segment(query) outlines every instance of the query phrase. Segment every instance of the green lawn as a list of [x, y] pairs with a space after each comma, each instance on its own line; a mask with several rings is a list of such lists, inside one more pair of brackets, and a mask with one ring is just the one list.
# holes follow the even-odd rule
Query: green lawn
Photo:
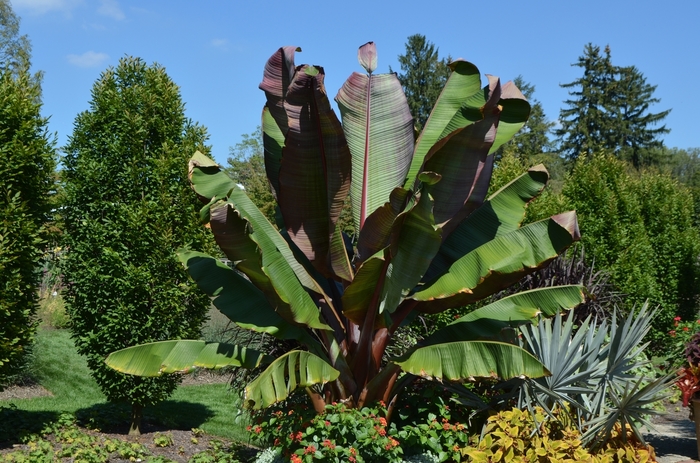
[[[67, 330], [38, 330], [30, 374], [40, 384], [51, 392], [54, 396], [29, 399], [0, 400], [0, 408], [14, 405], [17, 409], [15, 415], [21, 416], [20, 422], [29, 425], [33, 421], [47, 421], [55, 418], [64, 412], [75, 414], [83, 420], [93, 418], [99, 426], [111, 425], [119, 426], [128, 420], [128, 406], [108, 404], [90, 374], [85, 359], [78, 354]], [[241, 441], [247, 441], [246, 420], [235, 420], [240, 406], [236, 392], [231, 390], [226, 384], [180, 386], [171, 398], [156, 406], [145, 409], [146, 421], [176, 429], [200, 428], [209, 434]]]

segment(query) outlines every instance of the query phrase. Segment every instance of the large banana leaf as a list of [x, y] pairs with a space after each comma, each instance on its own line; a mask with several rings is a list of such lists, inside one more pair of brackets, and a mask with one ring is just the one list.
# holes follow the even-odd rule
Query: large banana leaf
[[303, 342], [314, 342], [313, 338], [309, 336], [305, 329], [287, 321], [280, 315], [270, 303], [265, 294], [258, 289], [245, 278], [218, 260], [205, 254], [193, 251], [182, 250], [177, 253], [179, 258], [200, 289], [212, 298], [214, 306], [235, 323], [243, 328], [258, 332], [264, 332], [281, 339], [293, 339]]
[[359, 236], [357, 244], [357, 251], [355, 256], [356, 262], [360, 263], [364, 261], [389, 245], [391, 233], [394, 222], [399, 214], [404, 211], [410, 197], [410, 191], [399, 187], [394, 189], [391, 193], [388, 201], [380, 208], [376, 210], [368, 216], [365, 222], [365, 226]]
[[545, 265], [574, 242], [580, 238], [575, 212], [568, 212], [531, 224], [495, 238], [458, 259], [447, 272], [412, 295], [412, 299], [423, 302], [415, 308], [422, 312], [435, 313], [451, 307], [463, 306], [481, 299], [514, 283], [524, 276]]
[[[335, 115], [326, 94], [324, 83], [324, 73], [322, 67], [300, 66], [288, 88], [284, 103], [289, 125], [285, 140], [279, 177], [278, 201], [287, 231], [296, 245], [320, 272], [329, 277], [334, 275], [332, 268], [339, 269], [344, 280], [352, 280], [352, 273], [344, 246], [331, 247], [331, 243], [339, 217], [350, 188], [351, 157], [340, 122]], [[338, 251], [336, 256], [330, 250]]]
[[528, 119], [530, 111], [530, 105], [522, 94], [513, 83], [509, 82], [502, 86], [498, 77], [487, 74], [488, 84], [481, 92], [476, 92], [464, 100], [462, 105], [444, 129], [440, 137], [446, 136], [453, 131], [471, 124], [481, 119], [485, 113], [484, 109], [497, 105], [500, 110], [500, 118], [497, 135], [488, 153], [494, 153], [504, 143], [510, 140], [522, 127]]
[[[494, 108], [487, 108], [483, 119], [467, 126], [456, 130], [439, 141], [427, 154], [423, 170], [437, 173], [441, 175], [441, 180], [431, 187], [430, 191], [435, 201], [434, 215], [436, 223], [441, 224], [451, 219], [456, 215], [466, 206], [468, 202], [480, 204], [485, 197], [471, 198], [477, 184], [482, 174], [487, 174], [490, 180], [491, 169], [484, 169], [486, 165], [488, 152], [494, 141], [500, 112]], [[476, 189], [479, 193], [484, 194], [483, 189]]]
[[[361, 326], [366, 316], [373, 297], [376, 291], [378, 282], [382, 280], [382, 273], [386, 273], [386, 267], [387, 263], [382, 252], [377, 254], [364, 261], [357, 271], [354, 279], [351, 283], [345, 290], [342, 297], [343, 314], [350, 320], [356, 324]], [[379, 327], [385, 326], [382, 317], [378, 318]]]
[[393, 313], [403, 299], [420, 281], [438, 250], [441, 243], [441, 234], [433, 216], [434, 203], [429, 193], [435, 185], [430, 185], [424, 180], [422, 192], [418, 201], [409, 211], [401, 215], [395, 222], [392, 242], [390, 248], [391, 258], [387, 267], [387, 275], [381, 293], [379, 308], [379, 313]]
[[[251, 227], [249, 222], [242, 217], [229, 203], [221, 202], [211, 206], [210, 211], [210, 227], [217, 243], [226, 256], [235, 266], [239, 270], [246, 274], [250, 281], [268, 297], [272, 297], [271, 303], [274, 308], [285, 304], [277, 295], [271, 281], [262, 268], [262, 256], [258, 245], [250, 236]], [[289, 309], [280, 309], [284, 311]]]
[[[352, 156], [352, 197], [355, 227], [357, 233], [363, 228], [366, 218], [373, 212], [384, 205], [393, 189], [402, 185], [411, 160], [414, 145], [413, 130], [413, 120], [399, 80], [394, 74], [367, 75], [353, 73], [343, 85], [335, 98], [338, 104], [343, 122], [343, 127]], [[364, 48], [372, 48], [375, 44], [365, 44]]]
[[262, 253], [262, 261], [265, 274], [270, 278], [280, 298], [291, 306], [293, 314], [293, 322], [321, 329], [330, 329], [320, 319], [316, 306], [304, 288], [322, 295], [331, 303], [332, 299], [326, 295], [324, 290], [309, 274], [303, 266], [295, 257], [287, 242], [253, 203], [244, 191], [237, 186], [219, 167], [214, 161], [197, 152], [190, 162], [190, 179], [197, 194], [204, 198], [217, 198], [226, 189], [227, 202], [251, 225], [250, 238], [256, 242]]
[[524, 218], [527, 204], [541, 192], [548, 180], [548, 174], [544, 166], [540, 164], [532, 168], [500, 189], [455, 228], [444, 241], [433, 261], [426, 275], [426, 279], [433, 278], [446, 272], [450, 265], [463, 256], [496, 237], [509, 233], [518, 228]]
[[285, 135], [288, 129], [288, 123], [284, 103], [288, 88], [292, 81], [296, 73], [294, 57], [295, 52], [300, 52], [301, 48], [290, 46], [286, 46], [280, 48], [270, 57], [266, 63], [263, 75], [263, 80], [258, 87], [265, 92], [268, 103], [267, 106], [278, 125], [282, 133]]
[[267, 106], [263, 108], [262, 119], [262, 127], [264, 154], [265, 170], [274, 198], [277, 199], [279, 188], [279, 175], [281, 164], [282, 154], [282, 150], [284, 146], [285, 136], [270, 112]]
[[481, 92], [481, 83], [478, 69], [472, 63], [459, 59], [450, 64], [452, 71], [416, 143], [412, 161], [404, 185], [404, 189], [412, 189], [428, 152], [437, 141], [444, 136], [443, 132], [468, 98]]
[[520, 325], [537, 321], [539, 317], [550, 317], [565, 310], [572, 309], [585, 301], [583, 286], [577, 285], [567, 285], [562, 286], [542, 288], [526, 291], [509, 296], [475, 310], [449, 324], [421, 342], [420, 346], [425, 346], [443, 343], [483, 339], [497, 336], [501, 330], [507, 327], [515, 327]]
[[311, 353], [297, 350], [286, 353], [274, 361], [253, 381], [246, 386], [245, 391], [246, 406], [256, 409], [265, 408], [279, 401], [285, 400], [293, 390], [299, 387], [306, 387], [333, 381], [338, 378], [339, 372], [324, 360]]
[[171, 340], [144, 344], [127, 348], [111, 353], [105, 361], [108, 366], [123, 373], [140, 376], [154, 377], [169, 373], [188, 373], [198, 368], [218, 369], [227, 366], [233, 366], [251, 369], [258, 367], [262, 363], [268, 363], [273, 359], [258, 351], [234, 345], [221, 343], [209, 343], [199, 340]]
[[514, 83], [511, 81], [502, 86], [499, 105], [502, 109], [496, 138], [489, 152], [491, 154], [512, 138], [524, 125], [529, 117], [531, 109], [530, 105], [527, 100]]
[[510, 379], [516, 377], [523, 377], [537, 378], [550, 374], [542, 364], [533, 356], [521, 348], [512, 344], [490, 341], [466, 341], [440, 344], [419, 348], [407, 355], [393, 361], [405, 371], [418, 376], [446, 381], [466, 380], [479, 377]]

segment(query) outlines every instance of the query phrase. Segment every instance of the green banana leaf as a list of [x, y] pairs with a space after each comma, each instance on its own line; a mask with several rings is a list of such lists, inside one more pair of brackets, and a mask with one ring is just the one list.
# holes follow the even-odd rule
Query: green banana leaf
[[199, 340], [171, 340], [144, 344], [127, 348], [111, 353], [105, 361], [108, 366], [123, 373], [139, 376], [153, 377], [171, 373], [188, 373], [193, 371], [197, 368], [218, 369], [227, 366], [243, 367], [249, 369], [253, 369], [264, 363], [269, 363], [272, 358], [256, 350], [225, 343], [209, 343]]
[[495, 238], [482, 245], [455, 261], [446, 273], [416, 291], [410, 298], [422, 302], [415, 307], [419, 312], [436, 313], [448, 308], [463, 306], [481, 299], [514, 283], [524, 276], [546, 265], [561, 252], [580, 238], [575, 212], [571, 211], [531, 224]]
[[526, 98], [511, 80], [502, 86], [499, 104], [502, 108], [496, 138], [489, 152], [491, 154], [498, 150], [503, 144], [507, 142], [522, 128], [529, 118], [531, 107]]
[[258, 377], [245, 387], [245, 400], [247, 406], [256, 409], [265, 408], [275, 403], [286, 399], [292, 391], [299, 387], [306, 387], [333, 381], [339, 377], [339, 372], [324, 360], [317, 356], [308, 352], [295, 350], [287, 353], [273, 361]]
[[294, 339], [304, 343], [314, 340], [302, 327], [287, 322], [275, 309], [270, 303], [266, 295], [245, 278], [217, 259], [202, 253], [186, 250], [181, 250], [176, 254], [200, 289], [210, 296], [215, 307], [233, 322], [245, 329], [267, 333], [279, 339]]
[[584, 288], [580, 285], [565, 285], [554, 287], [540, 288], [515, 294], [504, 298], [473, 311], [449, 324], [421, 342], [420, 346], [425, 346], [451, 342], [466, 341], [490, 338], [497, 336], [501, 330], [507, 327], [515, 327], [520, 325], [537, 321], [541, 317], [550, 317], [566, 310], [572, 309], [585, 301]]
[[[353, 204], [355, 231], [359, 232], [364, 226], [365, 221], [370, 214], [384, 205], [393, 189], [402, 185], [411, 161], [414, 146], [413, 121], [401, 84], [395, 74], [365, 75], [354, 72], [345, 82], [335, 98], [341, 113], [345, 134], [352, 157], [352, 174], [351, 197]], [[375, 44], [366, 44], [364, 48], [372, 48]]]
[[436, 223], [442, 224], [452, 219], [469, 203], [481, 204], [485, 195], [484, 189], [476, 189], [482, 197], [476, 198], [471, 197], [481, 176], [486, 174], [486, 182], [490, 181], [491, 169], [485, 168], [489, 150], [493, 143], [497, 130], [499, 115], [498, 111], [490, 110], [486, 112], [483, 119], [467, 126], [456, 130], [440, 140], [427, 154], [423, 170], [437, 173], [441, 175], [442, 179], [430, 188], [430, 192], [435, 201], [434, 215]]
[[[236, 269], [245, 273], [252, 283], [268, 297], [273, 297], [271, 304], [275, 307], [286, 305], [277, 295], [271, 281], [262, 268], [262, 257], [259, 247], [250, 235], [251, 225], [229, 203], [220, 202], [211, 206], [210, 211], [210, 228], [218, 245], [230, 261], [234, 264]], [[285, 312], [289, 309], [280, 309]]]
[[[366, 316], [372, 299], [375, 294], [378, 282], [382, 280], [382, 272], [386, 273], [386, 262], [382, 251], [364, 261], [357, 271], [354, 279], [345, 290], [342, 297], [343, 314], [354, 323], [361, 326]], [[385, 327], [384, 317], [377, 317], [375, 328]]]
[[331, 298], [326, 296], [324, 290], [309, 274], [303, 266], [295, 257], [287, 242], [253, 203], [244, 191], [234, 184], [215, 162], [198, 152], [190, 162], [190, 178], [196, 193], [202, 197], [215, 197], [223, 191], [227, 185], [233, 185], [226, 194], [228, 203], [251, 225], [250, 238], [256, 242], [261, 251], [263, 268], [281, 299], [291, 306], [292, 322], [320, 329], [331, 329], [321, 319], [315, 304], [304, 288], [322, 295], [331, 303]]
[[401, 302], [420, 281], [438, 250], [441, 243], [441, 231], [435, 224], [435, 220], [433, 216], [434, 203], [430, 194], [436, 185], [429, 185], [422, 175], [423, 183], [422, 192], [418, 201], [409, 211], [401, 215], [394, 223], [393, 239], [390, 248], [391, 257], [386, 270], [387, 276], [382, 287], [379, 308], [379, 313], [393, 313]]
[[469, 97], [481, 93], [481, 84], [479, 71], [473, 64], [463, 60], [457, 60], [449, 64], [452, 71], [417, 141], [408, 173], [403, 186], [407, 190], [412, 189], [428, 152], [438, 140], [447, 134], [443, 133], [455, 115]]
[[320, 272], [328, 277], [334, 277], [333, 268], [339, 269], [344, 280], [352, 280], [352, 271], [344, 246], [331, 247], [331, 243], [342, 208], [350, 189], [351, 157], [342, 127], [333, 110], [327, 97], [324, 85], [324, 73], [322, 68], [304, 65], [299, 67], [287, 90], [284, 105], [290, 127], [286, 134], [279, 179], [278, 203], [289, 235], [296, 245]]
[[285, 144], [285, 136], [270, 112], [267, 106], [263, 108], [262, 119], [262, 126], [265, 170], [271, 189], [273, 196], [277, 200], [279, 189], [279, 173], [281, 165], [282, 151]]
[[402, 357], [391, 361], [401, 367], [403, 371], [426, 378], [444, 381], [452, 381], [469, 380], [480, 377], [508, 379], [519, 377], [538, 378], [549, 374], [546, 368], [533, 356], [522, 348], [511, 344], [492, 341], [465, 341], [433, 345], [419, 348]]
[[548, 173], [542, 164], [531, 168], [527, 172], [510, 182], [492, 195], [477, 209], [458, 225], [445, 239], [426, 274], [426, 280], [444, 274], [455, 261], [494, 238], [511, 232], [519, 227], [525, 215], [527, 204], [541, 192], [546, 185], [548, 178]]
[[400, 187], [394, 189], [390, 195], [389, 201], [369, 215], [365, 221], [365, 225], [359, 235], [357, 244], [356, 261], [360, 263], [364, 261], [389, 245], [391, 233], [394, 222], [399, 214], [404, 211], [410, 198], [411, 192]]

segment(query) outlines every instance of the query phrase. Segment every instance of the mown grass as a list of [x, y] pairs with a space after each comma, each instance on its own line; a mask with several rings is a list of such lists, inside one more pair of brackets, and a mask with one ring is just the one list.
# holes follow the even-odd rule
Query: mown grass
[[[84, 358], [78, 354], [68, 330], [40, 329], [37, 333], [29, 374], [36, 382], [50, 391], [52, 396], [23, 399], [0, 400], [0, 407], [15, 406], [18, 412], [26, 412], [23, 422], [27, 423], [35, 416], [45, 419], [65, 412], [75, 414], [80, 418], [93, 420], [100, 425], [110, 424], [116, 427], [128, 423], [129, 409], [126, 405], [108, 404], [90, 373]], [[248, 438], [245, 428], [248, 423], [246, 418], [235, 420], [241, 405], [238, 396], [226, 383], [180, 386], [171, 398], [154, 407], [145, 409], [145, 419], [157, 425], [178, 429], [200, 428], [209, 434], [245, 442]]]

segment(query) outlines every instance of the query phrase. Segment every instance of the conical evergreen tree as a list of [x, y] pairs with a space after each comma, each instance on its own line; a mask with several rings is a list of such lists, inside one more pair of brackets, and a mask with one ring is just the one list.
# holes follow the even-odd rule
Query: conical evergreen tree
[[612, 64], [609, 45], [601, 55], [600, 48], [589, 43], [584, 47], [584, 53], [574, 65], [583, 68], [584, 72], [582, 77], [570, 83], [560, 85], [564, 88], [572, 89], [569, 93], [573, 98], [564, 101], [568, 107], [560, 112], [561, 127], [555, 133], [561, 140], [560, 151], [569, 159], [574, 159], [581, 155], [590, 155], [603, 150], [609, 151], [621, 158], [630, 160], [637, 167], [655, 162], [655, 157], [663, 143], [657, 137], [670, 131], [664, 126], [655, 128], [650, 126], [658, 124], [667, 116], [670, 110], [657, 113], [648, 113], [649, 106], [660, 101], [652, 96], [656, 86], [649, 85], [640, 71], [635, 66], [621, 67]]
[[616, 106], [619, 112], [618, 139], [617, 145], [621, 157], [630, 161], [637, 167], [658, 163], [658, 155], [663, 144], [658, 137], [669, 132], [665, 125], [658, 127], [653, 127], [667, 117], [671, 109], [658, 113], [649, 113], [649, 105], [660, 102], [658, 98], [652, 97], [656, 87], [648, 84], [642, 73], [634, 66], [619, 68], [618, 73], [619, 77], [618, 81], [617, 98]]
[[406, 44], [406, 53], [398, 57], [402, 73], [396, 74], [403, 87], [414, 122], [416, 128], [419, 132], [425, 124], [435, 103], [443, 88], [451, 71], [448, 66], [450, 58], [444, 59], [439, 58], [438, 50], [432, 42], [428, 41], [424, 35], [416, 34], [408, 37]]

